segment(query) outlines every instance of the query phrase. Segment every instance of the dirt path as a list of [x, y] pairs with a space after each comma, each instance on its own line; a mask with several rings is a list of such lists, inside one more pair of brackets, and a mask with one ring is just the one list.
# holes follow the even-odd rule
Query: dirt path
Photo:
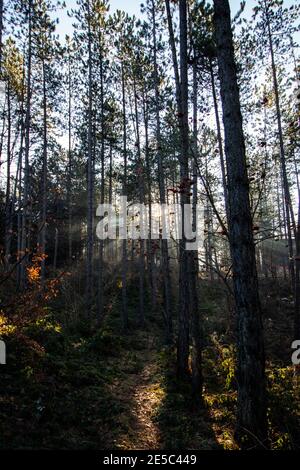
[[[159, 407], [164, 395], [159, 378], [159, 365], [157, 361], [157, 345], [154, 337], [148, 337], [144, 348], [136, 353], [136, 362], [141, 366], [138, 371], [126, 374], [123, 380], [115, 381], [112, 387], [112, 392], [117, 399], [123, 403], [125, 407], [125, 411], [121, 413], [120, 420], [122, 427], [122, 431], [114, 443], [115, 448], [136, 450], [143, 449], [159, 449], [162, 444], [162, 437], [158, 426], [155, 421], [155, 414]], [[125, 371], [128, 366], [125, 358], [121, 359], [121, 368]]]
[[161, 435], [157, 425], [153, 419], [155, 412], [161, 401], [160, 388], [160, 384], [153, 382], [152, 378], [155, 374], [155, 364], [148, 363], [145, 367], [139, 377], [140, 383], [137, 383], [133, 394], [134, 404], [135, 405], [132, 411], [137, 423], [137, 432], [132, 449], [158, 449], [161, 445]]

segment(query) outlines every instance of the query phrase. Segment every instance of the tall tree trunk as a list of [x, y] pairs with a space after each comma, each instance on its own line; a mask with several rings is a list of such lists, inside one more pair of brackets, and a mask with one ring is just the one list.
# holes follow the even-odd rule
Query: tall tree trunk
[[[206, 246], [205, 245], [206, 251], [206, 261], [207, 271], [210, 277], [210, 280], [213, 281], [214, 279], [213, 265], [212, 246], [212, 212], [211, 207], [210, 198], [207, 194], [206, 199], [206, 206], [205, 215], [207, 231]], [[208, 184], [209, 179], [208, 166], [208, 154], [205, 157], [205, 178]]]
[[93, 166], [92, 143], [92, 47], [91, 24], [90, 0], [87, 1], [88, 14], [88, 19], [87, 17], [88, 25], [88, 147], [87, 170], [87, 199], [88, 205], [87, 228], [87, 273], [86, 296], [87, 317], [91, 320], [91, 316], [93, 293]]
[[8, 267], [9, 264], [10, 254], [11, 227], [11, 165], [11, 96], [10, 85], [8, 81], [7, 86], [7, 165], [6, 188], [5, 215], [5, 261]]
[[[160, 200], [160, 204], [166, 204], [166, 199], [163, 162], [162, 153], [161, 128], [160, 111], [159, 79], [158, 73], [157, 54], [156, 20], [155, 7], [155, 2], [152, 0], [152, 22], [153, 44], [154, 75], [155, 89], [155, 101], [156, 123], [156, 141], [157, 151], [158, 173]], [[171, 285], [169, 264], [168, 241], [162, 237], [161, 244], [162, 272], [164, 291], [164, 306], [166, 325], [167, 340], [170, 342], [172, 333], [172, 318], [171, 313], [172, 309], [171, 302]], [[166, 226], [166, 219], [164, 211], [162, 213], [162, 222], [163, 226]]]
[[265, 363], [262, 322], [255, 257], [255, 250], [252, 229], [252, 221], [249, 197], [249, 182], [247, 173], [245, 147], [242, 125], [242, 119], [234, 53], [229, 4], [228, 0], [214, 0], [214, 21], [217, 49], [225, 134], [225, 149], [228, 177], [229, 227], [229, 237], [231, 252], [235, 301], [238, 321], [238, 368], [237, 372], [238, 388], [237, 437], [244, 446], [255, 447], [266, 446], [267, 436], [265, 373]]
[[47, 105], [46, 82], [46, 73], [45, 62], [43, 58], [42, 68], [43, 70], [43, 165], [42, 188], [42, 210], [41, 233], [41, 240], [40, 249], [43, 259], [41, 265], [41, 274], [42, 282], [46, 281], [45, 280], [45, 265], [46, 245], [47, 204], [47, 185], [48, 157], [48, 146], [47, 123]]
[[30, 179], [29, 154], [30, 150], [30, 137], [31, 115], [31, 75], [32, 53], [32, 0], [29, 0], [28, 9], [28, 49], [27, 68], [26, 105], [25, 128], [25, 142], [24, 165], [24, 182], [23, 203], [22, 224], [21, 247], [21, 251], [23, 258], [21, 265], [21, 273], [20, 277], [21, 287], [24, 288], [26, 281], [26, 272], [27, 256], [25, 256], [29, 250], [29, 232], [28, 227], [29, 211]]
[[70, 47], [69, 45], [68, 66], [68, 164], [67, 187], [67, 196], [68, 218], [68, 253], [69, 263], [72, 259], [72, 95], [71, 72], [71, 64]]
[[[198, 250], [189, 252], [190, 267], [189, 265], [190, 277], [190, 301], [192, 344], [192, 382], [194, 399], [199, 402], [202, 398], [202, 387], [203, 383], [202, 370], [202, 360], [203, 334], [199, 308], [198, 289], [198, 274], [199, 270], [198, 255]], [[192, 198], [193, 216], [192, 218], [193, 232], [197, 234], [198, 226], [197, 216], [198, 192], [197, 177], [196, 164], [195, 160], [198, 156], [198, 92], [197, 69], [197, 64], [194, 60], [193, 67], [193, 139], [192, 146], [195, 159], [193, 161], [193, 194]]]
[[184, 379], [189, 375], [189, 302], [190, 289], [189, 288], [189, 275], [188, 270], [189, 266], [189, 255], [186, 250], [186, 240], [184, 232], [184, 214], [185, 204], [189, 204], [190, 200], [189, 195], [189, 188], [186, 187], [189, 173], [189, 138], [188, 115], [188, 81], [187, 50], [187, 5], [186, 0], [180, 0], [179, 5], [180, 41], [180, 76], [178, 65], [175, 40], [169, 0], [165, 0], [166, 9], [169, 34], [169, 40], [171, 49], [176, 89], [176, 96], [179, 126], [181, 144], [180, 167], [180, 182], [182, 189], [180, 195], [180, 201], [182, 221], [182, 236], [179, 243], [179, 325], [177, 349], [177, 373], [179, 378]]
[[[137, 145], [137, 165], [139, 193], [139, 200], [140, 204], [144, 204], [145, 200], [144, 195], [145, 195], [144, 188], [143, 165], [141, 155], [140, 134], [139, 129], [139, 125], [138, 104], [137, 100], [136, 79], [134, 74], [133, 87], [134, 85], [134, 90], [135, 120], [136, 131]], [[139, 321], [140, 325], [144, 325], [144, 296], [145, 272], [144, 249], [144, 240], [141, 235], [139, 242]], [[140, 218], [142, 215], [140, 213]]]
[[152, 311], [154, 312], [156, 308], [157, 304], [156, 276], [152, 246], [151, 234], [152, 230], [152, 194], [151, 173], [151, 169], [149, 155], [149, 120], [148, 101], [148, 97], [145, 91], [145, 82], [143, 85], [143, 111], [144, 117], [145, 139], [145, 151], [146, 173], [148, 203], [149, 213], [148, 211], [149, 234], [147, 241], [147, 259], [148, 281], [150, 287], [151, 297], [151, 303]]
[[176, 96], [178, 109], [181, 107], [180, 96], [181, 89], [180, 88], [180, 80], [178, 63], [175, 40], [174, 31], [171, 13], [170, 4], [170, 0], [165, 0], [168, 27], [169, 35], [169, 40], [172, 56], [173, 67], [175, 79], [176, 92]]
[[221, 169], [224, 197], [225, 207], [227, 219], [228, 219], [228, 200], [227, 187], [226, 172], [226, 168], [223, 149], [221, 129], [219, 114], [217, 96], [215, 82], [214, 72], [212, 60], [210, 60], [210, 69], [211, 81], [213, 97], [215, 116], [217, 131], [217, 135], [219, 152]]
[[[294, 333], [294, 339], [300, 339], [300, 192], [299, 177], [297, 169], [297, 163], [295, 157], [295, 151], [294, 156], [295, 170], [297, 179], [298, 199], [298, 220], [296, 230], [296, 254], [295, 259], [296, 261], [295, 266], [296, 270], [295, 275], [295, 310]], [[297, 68], [297, 64], [293, 44], [291, 36], [291, 43], [292, 49], [295, 68], [296, 78], [299, 82], [300, 76], [299, 68]], [[298, 114], [300, 109], [298, 104]]]
[[2, 116], [2, 126], [0, 140], [0, 168], [2, 164], [1, 160], [2, 156], [2, 154], [3, 146], [6, 128], [6, 116], [7, 98], [7, 92], [5, 95], [5, 99], [3, 107]]
[[[103, 65], [102, 40], [102, 36], [103, 35], [99, 34], [100, 54], [100, 87], [101, 121], [101, 183], [100, 200], [100, 204], [103, 205], [105, 201], [105, 152], [104, 111], [104, 88]], [[100, 322], [103, 315], [104, 309], [104, 278], [103, 274], [104, 266], [104, 240], [100, 239], [99, 244], [99, 262], [98, 297], [98, 321]]]
[[[113, 169], [112, 162], [113, 155], [112, 142], [111, 140], [109, 143], [109, 164], [108, 185], [108, 201], [109, 205], [112, 205], [113, 196], [112, 189], [113, 191], [112, 173]], [[110, 263], [113, 259], [114, 245], [114, 240], [107, 239], [108, 245], [107, 250], [108, 248], [107, 258]]]
[[300, 191], [298, 194], [298, 221], [296, 235], [296, 253], [295, 260], [296, 258], [295, 287], [295, 310], [294, 333], [294, 339], [300, 339]]
[[[122, 95], [123, 117], [123, 171], [122, 194], [124, 198], [127, 194], [127, 129], [126, 106], [125, 81], [125, 74], [123, 61], [121, 66], [122, 80]], [[128, 320], [127, 297], [127, 272], [128, 268], [127, 257], [127, 237], [122, 240], [122, 319], [123, 329], [126, 331], [128, 328]], [[127, 232], [127, 218], [125, 215], [125, 220], [123, 221], [124, 227], [124, 236]], [[127, 206], [126, 208], [126, 215], [127, 213]]]
[[[20, 113], [21, 117], [21, 131], [19, 152], [18, 159], [19, 172], [17, 178], [16, 183], [18, 190], [18, 201], [17, 224], [17, 261], [19, 261], [22, 256], [21, 250], [22, 244], [22, 214], [21, 210], [22, 206], [22, 176], [23, 154], [23, 144], [25, 135], [25, 122], [23, 117], [24, 113], [24, 106], [25, 72], [25, 68], [23, 68], [22, 92], [21, 99]], [[21, 264], [18, 264], [17, 269], [17, 288], [20, 289], [21, 285], [21, 280], [22, 268]]]
[[189, 178], [189, 137], [188, 114], [188, 82], [187, 27], [187, 4], [186, 0], [180, 0], [179, 5], [180, 41], [180, 95], [178, 101], [180, 103], [179, 116], [179, 120], [181, 143], [180, 168], [180, 183], [182, 188], [180, 196], [180, 202], [182, 217], [182, 237], [179, 243], [179, 327], [178, 340], [177, 361], [178, 373], [179, 377], [184, 378], [188, 375], [189, 343], [189, 260], [190, 256], [186, 249], [186, 241], [184, 221], [185, 215], [185, 205], [190, 203], [188, 180]]

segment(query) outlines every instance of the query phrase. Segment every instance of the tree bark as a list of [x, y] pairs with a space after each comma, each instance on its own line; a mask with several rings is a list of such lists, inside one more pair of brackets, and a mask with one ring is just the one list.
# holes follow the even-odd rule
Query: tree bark
[[298, 218], [296, 232], [296, 238], [295, 242], [296, 247], [295, 266], [295, 294], [294, 305], [295, 309], [294, 326], [294, 339], [296, 340], [300, 338], [300, 192], [298, 188]]
[[68, 173], [67, 180], [68, 178], [67, 187], [67, 196], [68, 218], [68, 253], [69, 263], [72, 259], [72, 187], [71, 189], [72, 181], [72, 95], [71, 72], [71, 57], [70, 46], [69, 44], [68, 57]]
[[[47, 204], [47, 185], [48, 157], [48, 146], [47, 123], [47, 105], [46, 82], [46, 73], [45, 62], [43, 58], [42, 68], [43, 70], [43, 164], [42, 187], [42, 205], [41, 238], [41, 243], [40, 250], [43, 257], [46, 255], [46, 244]], [[45, 280], [45, 258], [42, 259], [41, 266], [41, 274], [42, 282], [46, 281]]]
[[[199, 270], [198, 255], [198, 250], [189, 252], [189, 258], [190, 264], [189, 268], [190, 280], [190, 300], [192, 344], [191, 362], [192, 366], [192, 378], [193, 394], [195, 402], [200, 402], [202, 399], [202, 388], [203, 384], [202, 367], [203, 330], [202, 320], [200, 317], [198, 293], [198, 274]], [[197, 69], [196, 61], [194, 61], [193, 66], [193, 151], [196, 159], [198, 156], [198, 92]], [[198, 226], [197, 215], [198, 191], [196, 164], [193, 160], [193, 190], [192, 203], [193, 217], [192, 221], [193, 227], [193, 232], [197, 233]]]
[[219, 151], [221, 170], [224, 195], [225, 209], [227, 218], [228, 220], [228, 199], [227, 188], [226, 171], [226, 167], [224, 157], [222, 138], [220, 121], [219, 114], [217, 96], [215, 82], [214, 71], [212, 62], [210, 59], [210, 67], [211, 81], [213, 97], [215, 115], [217, 132], [218, 145]]
[[10, 253], [11, 227], [11, 181], [11, 94], [9, 80], [7, 86], [7, 164], [6, 187], [6, 191], [5, 214], [5, 258], [6, 266], [9, 266]]
[[[144, 196], [144, 189], [143, 166], [141, 156], [140, 134], [139, 129], [139, 124], [138, 105], [137, 101], [136, 78], [134, 74], [133, 85], [135, 112], [135, 124], [136, 128], [137, 148], [138, 183], [139, 191], [139, 200], [140, 204], [144, 204], [145, 201]], [[144, 249], [144, 239], [140, 236], [139, 245], [139, 322], [142, 327], [144, 324], [144, 296], [145, 272]], [[139, 215], [142, 216], [142, 214]]]
[[148, 201], [148, 207], [149, 235], [147, 241], [147, 260], [148, 282], [150, 287], [151, 297], [151, 306], [153, 313], [157, 306], [156, 271], [155, 273], [154, 257], [152, 247], [151, 233], [152, 231], [152, 194], [151, 173], [151, 169], [149, 155], [149, 120], [148, 101], [148, 97], [145, 90], [145, 83], [143, 83], [143, 111], [144, 117], [145, 139], [145, 153], [146, 173]]
[[180, 202], [182, 217], [182, 235], [179, 245], [179, 324], [178, 343], [177, 358], [178, 376], [184, 378], [188, 376], [189, 344], [189, 254], [186, 249], [186, 240], [184, 223], [185, 205], [190, 203], [189, 193], [190, 189], [187, 185], [189, 174], [189, 137], [188, 114], [188, 80], [187, 27], [187, 4], [186, 0], [180, 0], [179, 5], [180, 41], [180, 97], [179, 95], [180, 108], [178, 113], [179, 117], [179, 121], [181, 142], [180, 169], [180, 180], [182, 187], [180, 195]]
[[29, 0], [28, 11], [28, 53], [27, 68], [26, 105], [25, 128], [25, 142], [24, 165], [24, 182], [23, 203], [22, 224], [21, 247], [21, 252], [24, 257], [20, 267], [20, 279], [21, 287], [24, 288], [26, 283], [26, 268], [28, 256], [26, 255], [29, 249], [29, 234], [28, 225], [29, 213], [30, 173], [29, 161], [30, 141], [31, 111], [31, 75], [32, 53], [32, 0]]
[[[152, 23], [153, 45], [154, 76], [155, 88], [155, 103], [156, 125], [156, 142], [157, 150], [158, 172], [158, 176], [160, 199], [161, 204], [166, 204], [166, 199], [163, 162], [162, 153], [161, 128], [160, 109], [159, 80], [158, 72], [157, 55], [156, 19], [155, 8], [155, 2], [152, 0]], [[171, 300], [171, 285], [169, 264], [168, 241], [162, 237], [161, 244], [162, 272], [164, 292], [164, 306], [166, 325], [167, 342], [171, 340], [172, 331]], [[162, 223], [165, 227], [166, 221], [164, 212], [163, 210], [162, 219]]]
[[[99, 34], [100, 56], [100, 88], [101, 124], [101, 183], [100, 200], [100, 204], [104, 204], [105, 200], [105, 141], [104, 102], [104, 87], [103, 64], [102, 37], [101, 33]], [[99, 277], [98, 282], [98, 322], [101, 322], [101, 318], [103, 317], [104, 307], [104, 272], [103, 274], [104, 266], [104, 240], [100, 239], [99, 244]]]
[[[125, 77], [124, 65], [122, 61], [121, 69], [122, 79], [122, 95], [123, 117], [123, 171], [122, 194], [124, 198], [127, 194], [127, 130], [126, 107]], [[127, 297], [127, 273], [128, 269], [127, 256], [127, 238], [122, 240], [122, 319], [123, 329], [125, 332], [128, 328], [128, 320]], [[126, 216], [124, 222], [123, 220], [125, 234], [127, 232], [127, 218]], [[127, 207], [126, 210], [127, 213]]]
[[88, 16], [87, 20], [88, 24], [88, 144], [87, 167], [88, 170], [87, 175], [87, 201], [88, 205], [87, 226], [87, 269], [86, 298], [87, 318], [91, 319], [92, 302], [93, 292], [93, 166], [92, 143], [92, 47], [91, 24], [90, 0], [88, 0], [87, 5], [88, 10], [87, 12]]
[[238, 363], [237, 367], [238, 395], [237, 425], [236, 436], [243, 446], [252, 448], [266, 446], [267, 440], [266, 398], [265, 379], [265, 363], [262, 320], [257, 278], [254, 243], [252, 231], [252, 221], [249, 197], [249, 184], [246, 163], [245, 145], [242, 124], [242, 120], [233, 45], [229, 4], [228, 0], [214, 0], [214, 21], [217, 49], [225, 134], [225, 149], [228, 177], [229, 227], [229, 237], [232, 261], [234, 292], [238, 324]]

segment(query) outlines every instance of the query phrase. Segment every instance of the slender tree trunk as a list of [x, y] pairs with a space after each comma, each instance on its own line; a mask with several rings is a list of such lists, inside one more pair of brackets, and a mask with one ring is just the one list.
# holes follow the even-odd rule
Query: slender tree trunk
[[147, 102], [148, 98], [147, 94], [145, 92], [145, 85], [144, 83], [143, 98], [143, 112], [144, 116], [145, 138], [145, 155], [147, 179], [148, 208], [149, 208], [148, 216], [149, 226], [149, 235], [147, 241], [147, 263], [148, 277], [151, 295], [151, 303], [152, 311], [154, 312], [156, 308], [157, 304], [156, 300], [157, 298], [156, 281], [156, 274], [155, 270], [151, 236], [152, 228], [152, 193], [151, 174], [151, 170], [149, 156], [149, 125], [148, 106]]
[[25, 125], [25, 142], [24, 165], [24, 181], [23, 204], [22, 224], [21, 247], [21, 253], [24, 258], [21, 264], [21, 274], [20, 278], [21, 286], [24, 289], [26, 281], [26, 267], [28, 256], [24, 256], [29, 252], [29, 233], [28, 226], [29, 212], [30, 180], [29, 154], [30, 150], [30, 137], [31, 115], [31, 74], [32, 52], [32, 0], [29, 0], [28, 13], [28, 47], [27, 70], [26, 110]]
[[178, 109], [180, 109], [181, 106], [180, 97], [181, 90], [180, 85], [180, 81], [178, 61], [177, 56], [175, 39], [174, 35], [174, 31], [171, 13], [170, 4], [170, 0], [165, 0], [166, 9], [168, 26], [169, 36], [169, 40], [172, 56], [173, 67], [175, 79], [176, 92], [176, 96]]
[[[300, 191], [299, 178], [297, 164], [295, 157], [295, 151], [294, 153], [294, 158], [295, 170], [297, 179], [298, 199], [298, 220], [295, 237], [296, 239], [296, 248], [295, 265], [296, 269], [295, 276], [295, 311], [294, 334], [294, 339], [300, 339]], [[294, 61], [296, 78], [298, 81], [300, 78], [300, 74], [298, 69], [292, 40], [292, 36], [290, 39], [292, 48]], [[298, 104], [298, 114], [300, 111], [300, 107]]]
[[[21, 109], [21, 132], [19, 152], [18, 161], [19, 168], [19, 172], [18, 177], [16, 182], [18, 189], [18, 203], [17, 226], [17, 258], [18, 262], [22, 256], [21, 252], [22, 236], [22, 214], [21, 210], [22, 206], [22, 189], [23, 151], [23, 146], [25, 130], [25, 123], [23, 118], [24, 110], [24, 96], [25, 70], [23, 69], [22, 97], [21, 102], [20, 111]], [[22, 268], [21, 264], [18, 264], [17, 271], [17, 288], [20, 289], [21, 285], [21, 280]]]
[[92, 65], [92, 47], [91, 24], [90, 0], [88, 0], [88, 78], [88, 147], [87, 170], [87, 187], [88, 205], [87, 228], [87, 273], [86, 296], [87, 316], [90, 320], [92, 315], [91, 315], [93, 295], [93, 166], [92, 143]]
[[300, 339], [300, 191], [298, 194], [298, 221], [296, 235], [296, 254], [295, 258], [296, 262], [295, 283], [295, 310], [294, 333], [294, 339]]
[[[154, 0], [152, 0], [152, 21], [153, 43], [154, 76], [155, 88], [155, 101], [156, 123], [156, 139], [157, 151], [158, 173], [160, 200], [160, 204], [166, 204], [166, 199], [163, 162], [162, 153], [161, 128], [160, 111], [159, 79], [158, 73], [157, 54], [156, 22], [155, 5]], [[162, 272], [164, 291], [164, 306], [166, 325], [167, 340], [170, 341], [172, 333], [172, 318], [171, 311], [172, 313], [171, 298], [171, 285], [169, 264], [168, 241], [162, 237], [161, 244]], [[162, 222], [163, 226], [166, 226], [166, 217], [163, 210], [162, 217]]]
[[[198, 273], [199, 269], [198, 258], [198, 250], [189, 252], [189, 258], [190, 264], [189, 268], [190, 272], [190, 300], [192, 344], [192, 381], [194, 398], [196, 402], [201, 401], [202, 397], [202, 387], [203, 383], [202, 370], [202, 348], [203, 339], [202, 322], [200, 317], [198, 293]], [[193, 140], [192, 144], [194, 156], [197, 160], [198, 154], [198, 92], [197, 69], [197, 64], [194, 60], [193, 67]], [[193, 217], [192, 222], [193, 228], [193, 232], [197, 234], [198, 226], [197, 216], [198, 190], [196, 164], [194, 159], [193, 161], [193, 194], [192, 198], [193, 212]]]
[[44, 59], [43, 60], [42, 66], [43, 72], [43, 165], [42, 188], [42, 205], [41, 238], [41, 244], [40, 249], [43, 259], [41, 265], [41, 274], [42, 282], [46, 281], [45, 280], [45, 266], [46, 246], [46, 235], [47, 213], [47, 191], [48, 183], [47, 185], [48, 157], [48, 146], [47, 123], [47, 105], [46, 82], [46, 71]]
[[296, 158], [295, 151], [294, 149], [293, 154], [293, 160], [295, 173], [296, 177], [296, 181], [298, 194], [300, 193], [300, 184], [299, 171]]
[[67, 187], [67, 195], [68, 217], [68, 253], [69, 263], [72, 259], [72, 186], [72, 125], [72, 95], [71, 72], [71, 63], [70, 50], [69, 48], [68, 67], [68, 173], [67, 180], [68, 178]]
[[[141, 157], [140, 135], [139, 128], [139, 122], [138, 107], [136, 85], [136, 79], [134, 74], [134, 94], [135, 116], [136, 133], [137, 141], [137, 152], [138, 176], [139, 196], [139, 200], [140, 204], [144, 204], [145, 200], [144, 195], [144, 186], [143, 169], [143, 165]], [[144, 319], [145, 315], [144, 310], [144, 296], [145, 272], [144, 249], [144, 240], [141, 235], [139, 242], [139, 319], [140, 325], [144, 325]], [[142, 214], [139, 215], [142, 216]]]
[[[211, 281], [215, 280], [214, 279], [213, 267], [212, 246], [212, 214], [211, 207], [210, 198], [207, 194], [206, 201], [206, 209], [205, 214], [207, 230], [206, 249], [206, 255], [207, 271]], [[205, 178], [207, 182], [209, 181], [208, 164], [208, 157], [206, 154], [205, 159]]]
[[5, 95], [5, 99], [2, 112], [2, 126], [0, 140], [0, 167], [1, 169], [2, 162], [1, 162], [3, 146], [5, 133], [6, 127], [6, 117], [7, 97], [7, 92]]
[[17, 192], [19, 184], [20, 172], [21, 171], [20, 164], [21, 166], [20, 158], [18, 158], [16, 171], [15, 178], [13, 193], [11, 197], [10, 209], [9, 222], [9, 232], [10, 236], [8, 240], [8, 245], [7, 250], [10, 255], [11, 251], [11, 246], [13, 233], [13, 229], [16, 213], [16, 207], [15, 207], [17, 196]]
[[187, 52], [187, 4], [186, 0], [180, 0], [179, 5], [180, 41], [180, 94], [179, 99], [180, 103], [179, 116], [179, 120], [181, 143], [180, 168], [180, 181], [181, 187], [180, 202], [182, 217], [182, 237], [179, 244], [179, 323], [178, 344], [177, 359], [178, 373], [179, 377], [184, 378], [188, 375], [189, 343], [189, 295], [190, 291], [189, 280], [189, 260], [190, 256], [186, 249], [186, 241], [184, 220], [185, 216], [185, 205], [190, 204], [190, 199], [189, 195], [190, 187], [188, 186], [189, 172], [189, 137], [188, 114], [188, 68], [187, 61], [188, 57]]
[[169, 34], [169, 38], [172, 55], [173, 66], [175, 78], [177, 107], [181, 144], [180, 167], [180, 182], [181, 186], [180, 201], [182, 221], [182, 237], [179, 243], [179, 325], [177, 349], [177, 373], [179, 378], [184, 379], [189, 375], [188, 369], [189, 365], [189, 282], [188, 264], [189, 256], [186, 250], [186, 241], [184, 227], [184, 214], [185, 204], [189, 204], [189, 190], [191, 189], [186, 187], [189, 173], [189, 138], [188, 115], [188, 79], [187, 56], [187, 5], [186, 0], [180, 0], [179, 5], [180, 41], [180, 76], [178, 65], [175, 40], [169, 0], [165, 0]]
[[227, 189], [226, 170], [226, 166], [224, 158], [223, 146], [222, 139], [221, 128], [219, 114], [217, 97], [216, 90], [214, 73], [212, 61], [210, 59], [210, 67], [211, 81], [213, 97], [215, 115], [217, 131], [217, 135], [219, 152], [221, 169], [223, 189], [224, 193], [224, 197], [225, 207], [227, 219], [228, 219], [228, 198]]
[[[108, 181], [108, 201], [109, 205], [112, 205], [112, 189], [113, 191], [112, 182], [112, 170], [113, 172], [112, 161], [113, 153], [112, 146], [112, 142], [110, 142], [109, 147], [109, 174]], [[107, 255], [110, 262], [113, 260], [113, 246], [114, 240], [108, 240], [108, 253]]]
[[[124, 170], [122, 188], [122, 193], [123, 197], [127, 196], [127, 129], [126, 106], [125, 81], [125, 74], [123, 62], [121, 66], [122, 80], [122, 94], [123, 116], [123, 166]], [[127, 272], [128, 268], [127, 264], [127, 237], [122, 240], [122, 322], [124, 331], [128, 330], [128, 321], [127, 298]], [[127, 218], [126, 216], [124, 222], [123, 220], [125, 234], [127, 232]], [[127, 206], [126, 208], [126, 215], [127, 213]]]
[[242, 120], [233, 45], [229, 4], [228, 0], [214, 0], [214, 21], [217, 49], [225, 134], [225, 149], [228, 177], [229, 227], [229, 236], [231, 252], [235, 301], [238, 320], [238, 368], [237, 372], [238, 388], [237, 437], [244, 447], [255, 447], [266, 446], [267, 436], [265, 373], [265, 364], [261, 310], [259, 297], [251, 214], [249, 196], [249, 184], [246, 164], [245, 145], [242, 124]]
[[[281, 174], [281, 169], [276, 161], [276, 202], [278, 214], [278, 220], [280, 236], [280, 240], [284, 241], [284, 243], [287, 243], [288, 237], [287, 232], [287, 228], [285, 210], [285, 205], [281, 203], [284, 198], [283, 193], [283, 188]], [[288, 277], [287, 274], [287, 265], [290, 266], [288, 258], [284, 264], [283, 271], [284, 278], [286, 281]], [[289, 244], [287, 247], [289, 248]]]
[[[101, 111], [101, 183], [100, 200], [100, 204], [103, 205], [105, 201], [105, 142], [104, 111], [104, 86], [103, 67], [102, 44], [102, 36], [100, 33], [99, 37], [100, 51], [100, 91], [101, 97], [100, 96]], [[104, 312], [104, 278], [103, 274], [104, 266], [104, 240], [100, 239], [99, 244], [99, 272], [98, 295], [98, 318], [99, 322], [100, 322]]]
[[10, 85], [8, 82], [7, 87], [7, 164], [6, 187], [6, 191], [5, 214], [5, 261], [8, 267], [10, 256], [11, 224], [11, 162], [11, 96]]

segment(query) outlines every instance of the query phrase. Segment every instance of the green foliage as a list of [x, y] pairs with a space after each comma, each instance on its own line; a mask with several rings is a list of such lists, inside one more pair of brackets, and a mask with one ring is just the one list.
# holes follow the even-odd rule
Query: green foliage
[[300, 417], [299, 390], [299, 377], [294, 376], [294, 371], [292, 366], [284, 367], [274, 367], [274, 365], [267, 371], [269, 396], [269, 406], [268, 410], [269, 420], [270, 436], [272, 444], [272, 448], [279, 450], [286, 449], [294, 449], [299, 448], [300, 442], [299, 421]]
[[121, 336], [114, 334], [111, 329], [103, 329], [96, 333], [87, 344], [86, 347], [87, 351], [93, 351], [102, 356], [113, 356], [118, 357], [121, 351], [124, 346], [124, 340]]

